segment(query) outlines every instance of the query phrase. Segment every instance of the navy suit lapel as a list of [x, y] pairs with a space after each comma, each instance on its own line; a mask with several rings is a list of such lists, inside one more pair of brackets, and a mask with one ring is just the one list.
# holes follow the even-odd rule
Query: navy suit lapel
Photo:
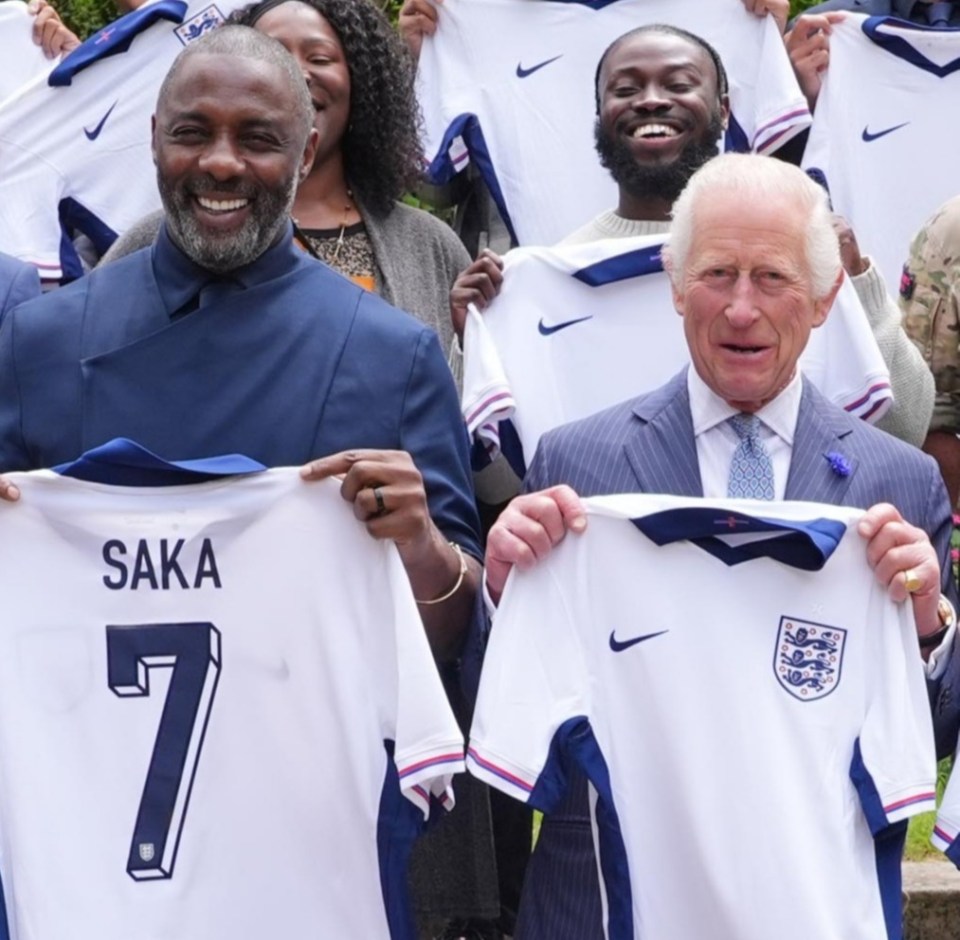
[[853, 431], [851, 424], [805, 379], [803, 389], [792, 451], [790, 471], [785, 492], [785, 499], [810, 501], [840, 505], [845, 504], [847, 491], [857, 471], [859, 459], [850, 451], [848, 437]]
[[638, 481], [640, 491], [688, 496], [701, 496], [703, 492], [695, 444], [685, 370], [663, 387], [639, 399], [634, 406], [636, 430], [625, 443], [625, 455]]

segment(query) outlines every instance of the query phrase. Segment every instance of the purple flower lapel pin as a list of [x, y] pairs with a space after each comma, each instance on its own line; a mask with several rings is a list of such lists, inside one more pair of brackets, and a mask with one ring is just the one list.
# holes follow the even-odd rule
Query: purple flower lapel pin
[[848, 477], [852, 471], [851, 465], [847, 458], [839, 452], [831, 451], [824, 455], [833, 473], [842, 478]]

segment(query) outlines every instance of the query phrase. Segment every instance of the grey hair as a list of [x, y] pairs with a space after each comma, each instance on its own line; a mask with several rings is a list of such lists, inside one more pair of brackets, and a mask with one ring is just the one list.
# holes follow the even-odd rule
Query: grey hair
[[822, 299], [830, 293], [841, 270], [841, 260], [838, 239], [833, 227], [830, 207], [826, 192], [797, 167], [774, 158], [752, 154], [730, 154], [720, 155], [709, 161], [692, 176], [673, 206], [669, 243], [664, 249], [664, 261], [674, 287], [681, 289], [685, 278], [687, 259], [694, 232], [696, 205], [719, 192], [731, 193], [739, 197], [743, 205], [761, 204], [777, 197], [790, 197], [808, 212], [805, 230], [804, 251], [815, 299]]
[[301, 69], [291, 55], [278, 41], [251, 27], [228, 24], [215, 29], [188, 45], [175, 59], [160, 87], [157, 106], [158, 110], [169, 93], [171, 86], [185, 62], [195, 55], [226, 55], [269, 63], [284, 71], [296, 99], [295, 111], [303, 144], [305, 144], [315, 118], [315, 109]]

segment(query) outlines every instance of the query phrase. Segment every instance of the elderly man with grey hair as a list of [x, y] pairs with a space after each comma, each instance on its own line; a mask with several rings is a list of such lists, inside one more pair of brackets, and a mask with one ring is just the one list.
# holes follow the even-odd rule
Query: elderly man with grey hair
[[[797, 363], [811, 332], [825, 321], [842, 276], [839, 251], [824, 193], [797, 168], [763, 156], [721, 155], [694, 174], [675, 206], [667, 264], [677, 311], [681, 315], [692, 364], [664, 387], [543, 436], [524, 484], [526, 492], [511, 503], [489, 534], [485, 563], [489, 597], [497, 603], [511, 568], [537, 565], [569, 532], [582, 533], [588, 522], [579, 497], [626, 492], [650, 492], [716, 498], [744, 494], [732, 486], [736, 464], [747, 450], [763, 482], [758, 496], [867, 508], [858, 526], [867, 560], [894, 600], [912, 605], [919, 647], [927, 658], [939, 750], [944, 754], [955, 741], [960, 711], [960, 656], [954, 647], [956, 591], [949, 567], [950, 506], [935, 463], [921, 452], [854, 418], [825, 399], [798, 371]], [[582, 940], [603, 937], [601, 909], [588, 815], [585, 779], [581, 776], [570, 786], [556, 831], [547, 816], [528, 876], [523, 904], [549, 917], [547, 897], [566, 897], [564, 918], [537, 935]], [[831, 456], [843, 455], [842, 474]]]

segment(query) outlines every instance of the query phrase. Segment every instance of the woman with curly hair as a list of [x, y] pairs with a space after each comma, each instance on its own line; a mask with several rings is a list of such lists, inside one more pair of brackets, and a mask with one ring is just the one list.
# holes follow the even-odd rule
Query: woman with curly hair
[[328, 264], [435, 328], [449, 351], [452, 342], [448, 301], [449, 289], [467, 255], [461, 243], [446, 225], [424, 212], [398, 202], [403, 193], [416, 184], [420, 176], [422, 155], [418, 132], [419, 117], [411, 58], [384, 14], [368, 0], [266, 0], [236, 12], [230, 19], [268, 34], [283, 44], [299, 62], [315, 105], [320, 144], [311, 173], [299, 188], [292, 210], [300, 244]]

